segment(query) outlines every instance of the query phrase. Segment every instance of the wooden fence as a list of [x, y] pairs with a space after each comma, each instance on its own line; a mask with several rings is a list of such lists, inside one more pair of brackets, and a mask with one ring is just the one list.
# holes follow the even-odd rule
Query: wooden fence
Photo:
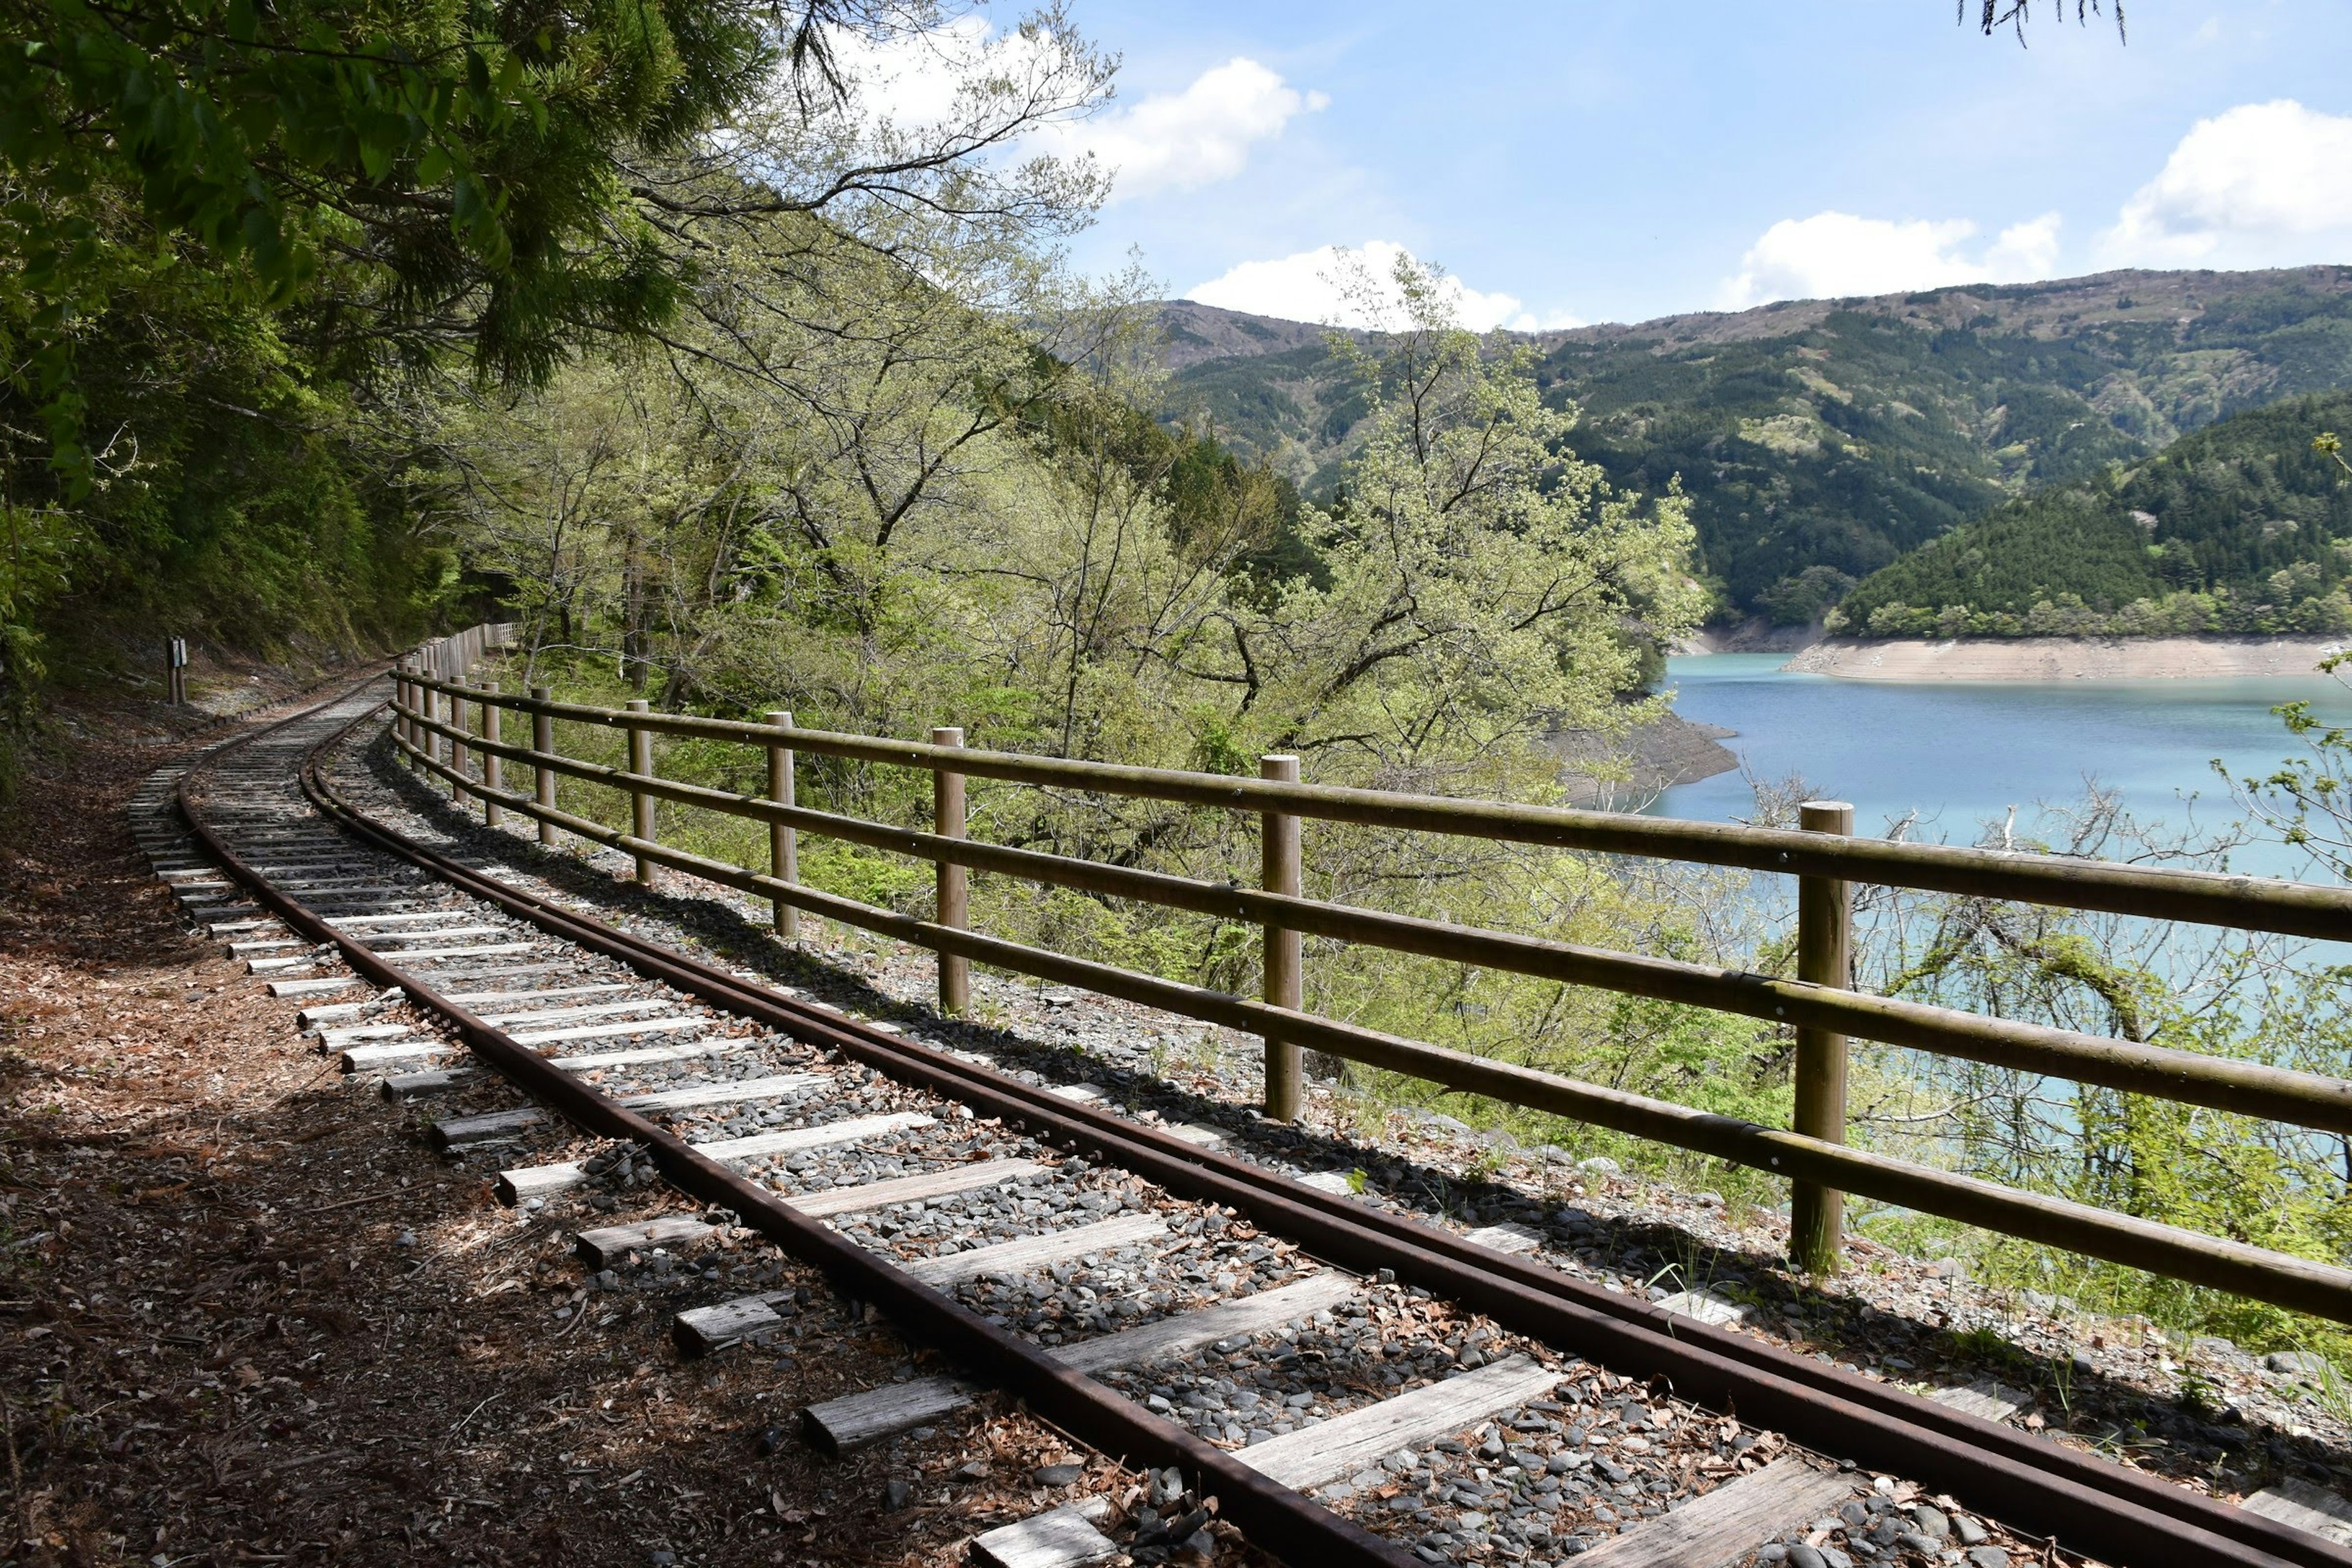
[[[1265, 1114], [1296, 1118], [1304, 1047], [1747, 1165], [1792, 1181], [1792, 1257], [1809, 1269], [1833, 1269], [1842, 1255], [1841, 1194], [1851, 1193], [2352, 1323], [2352, 1270], [1847, 1147], [1844, 1079], [1850, 1037], [2275, 1121], [2340, 1136], [2352, 1135], [2352, 1081], [1853, 992], [1850, 885], [1862, 882], [2336, 940], [2352, 939], [2352, 889], [2052, 857], [1852, 838], [1850, 806], [1810, 802], [1795, 831], [1297, 784], [1295, 757], [1265, 757], [1259, 779], [968, 750], [959, 730], [936, 730], [929, 743], [801, 729], [782, 711], [761, 724], [566, 703], [470, 685], [409, 660], [394, 674], [396, 748], [495, 821], [508, 809], [535, 818], [542, 843], [563, 832], [628, 852], [646, 884], [664, 867], [771, 900], [782, 934], [804, 911], [929, 948], [938, 954], [941, 1009], [961, 1011], [974, 960], [1258, 1035], [1265, 1042]], [[1305, 817], [1797, 875], [1800, 979], [1792, 980], [1417, 919], [1301, 897], [1298, 822]], [[1795, 1126], [1778, 1130], [1390, 1035], [1300, 1010], [1299, 954], [1304, 933], [1786, 1024], [1797, 1037]], [[965, 780], [977, 777], [1253, 813], [1262, 819], [1260, 890], [973, 841], [965, 833]], [[1265, 931], [1264, 996], [1244, 998], [970, 931], [964, 878], [973, 870], [1254, 924]], [[809, 809], [795, 803], [793, 757], [801, 752], [927, 771], [934, 776], [935, 822], [929, 832]], [[935, 866], [938, 915], [929, 921], [822, 891], [797, 879], [796, 840], [803, 831], [903, 855]], [[656, 800], [767, 824], [771, 865], [760, 872], [660, 844], [655, 829]], [[735, 742], [766, 754], [767, 792], [745, 795], [656, 776], [653, 735]], [[556, 809], [556, 777], [614, 788], [631, 801], [629, 833]], [[561, 755], [552, 742], [555, 721], [605, 727], [628, 736], [625, 769]], [[530, 716], [531, 745], [505, 742], [498, 717], [508, 710]], [[529, 795], [504, 786], [505, 763], [534, 771]]]

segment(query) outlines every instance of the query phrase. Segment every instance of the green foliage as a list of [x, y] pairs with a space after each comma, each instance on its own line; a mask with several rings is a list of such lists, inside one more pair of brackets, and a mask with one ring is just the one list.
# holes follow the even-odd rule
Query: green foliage
[[844, 41], [928, 43], [944, 61], [964, 37], [950, 9], [874, 0], [656, 0], [574, 7], [334, 0], [141, 0], [107, 9], [79, 0], [2, 0], [16, 44], [0, 58], [0, 726], [26, 722], [55, 639], [121, 623], [256, 650], [297, 635], [362, 643], [413, 631], [458, 589], [434, 531], [442, 498], [480, 461], [437, 405], [468, 380], [478, 399], [543, 384], [566, 356], [656, 339], [678, 317], [698, 271], [747, 229], [864, 247], [871, 267], [913, 277], [885, 231], [901, 205], [981, 231], [1054, 230], [1090, 212], [1101, 176], [1041, 156], [998, 167], [983, 156], [1044, 119], [1082, 110], [1106, 90], [1109, 67], [1051, 10], [1021, 20], [1014, 51], [975, 59], [937, 124], [908, 132], [859, 100], [831, 54]]
[[1784, 578], [1759, 596], [1762, 609], [1775, 626], [1809, 625], [1822, 621], [1854, 584], [1854, 579], [1832, 567], [1814, 563], [1791, 577]]
[[[1881, 890], [1864, 896], [1859, 918], [1864, 988], [1900, 997], [2293, 1070], [2339, 1076], [2352, 1055], [2352, 974], [2307, 947], [2254, 935], [1955, 897]], [[2342, 1136], [1975, 1063], [1877, 1047], [1863, 1058], [1876, 1083], [1858, 1119], [1872, 1147], [2024, 1188], [2315, 1260], [2338, 1262], [2352, 1247], [2352, 1172]], [[2222, 1333], [2257, 1349], [2288, 1348], [2317, 1337], [2340, 1346], [2341, 1331], [2233, 1296], [2011, 1241], [1979, 1237], [1979, 1270], [1990, 1279], [2064, 1295], [2097, 1310], [2141, 1312], [2191, 1333]], [[2046, 812], [2017, 833], [2018, 849], [2220, 868], [2229, 844], [2175, 839], [2126, 816], [2112, 797], [2095, 795], [2079, 813]], [[1916, 1241], [1955, 1227], [1894, 1220]]]
[[446, 347], [465, 347], [484, 376], [533, 378], [586, 333], [645, 331], [674, 308], [677, 272], [623, 206], [622, 153], [678, 144], [761, 81], [773, 59], [763, 7], [725, 0], [594, 5], [580, 11], [347, 0], [138, 0], [126, 9], [72, 0], [9, 0], [0, 76], [0, 414], [12, 437], [0, 467], [0, 721], [26, 720], [53, 635], [138, 626], [256, 651], [293, 635], [363, 642], [413, 630], [444, 584], [396, 490], [406, 419], [368, 388], [379, 368], [422, 369]]
[[2352, 603], [2344, 586], [2352, 561], [2352, 489], [2338, 459], [2313, 438], [2352, 413], [2352, 395], [2335, 393], [2301, 398], [2226, 417], [2129, 468], [2004, 505], [1981, 521], [1925, 545], [1861, 583], [1838, 607], [1837, 626], [1855, 635], [2149, 635], [2173, 633], [2336, 633], [2352, 630]]
[[[1776, 613], [1769, 597], [1817, 564], [1859, 579], [2029, 487], [2074, 484], [2238, 410], [2352, 382], [2352, 272], [2317, 267], [2289, 274], [2161, 273], [2002, 288], [1962, 288], [1865, 300], [1783, 303], [1730, 316], [1699, 316], [1545, 335], [1538, 374], [1551, 397], [1582, 408], [1575, 448], [1616, 485], [1654, 494], [1679, 476], [1697, 535], [1700, 574], [1720, 587], [1724, 613]], [[1202, 415], [1238, 450], [1272, 460], [1313, 496], [1328, 494], [1369, 408], [1340, 360], [1326, 348], [1291, 347], [1259, 355], [1232, 353], [1192, 361], [1171, 375], [1162, 406], [1172, 416]], [[1166, 307], [1178, 323], [1199, 307]]]

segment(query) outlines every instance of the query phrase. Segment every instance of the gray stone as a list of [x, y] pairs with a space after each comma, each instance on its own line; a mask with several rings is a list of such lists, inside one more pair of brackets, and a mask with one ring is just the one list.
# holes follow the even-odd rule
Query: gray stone
[[1790, 1568], [1826, 1568], [1825, 1562], [1821, 1552], [1811, 1545], [1799, 1543], [1788, 1546], [1786, 1559]]
[[1970, 1549], [1966, 1555], [1970, 1568], [2009, 1568], [2010, 1557], [2004, 1549], [1991, 1545], [1981, 1545]]
[[1989, 1538], [1989, 1532], [1977, 1520], [1963, 1514], [1955, 1517], [1953, 1521], [1955, 1531], [1963, 1547], [1973, 1547], [1983, 1544]]
[[2315, 1352], [2278, 1352], [2263, 1356], [2263, 1365], [2269, 1371], [2315, 1384], [2327, 1376], [2333, 1368], [2326, 1358]]
[[886, 1512], [895, 1512], [906, 1509], [913, 1501], [914, 1489], [910, 1482], [903, 1479], [892, 1479], [886, 1483], [883, 1498], [883, 1508]]
[[1938, 1546], [1951, 1531], [1950, 1522], [1940, 1510], [1927, 1504], [1917, 1504], [1911, 1510], [1911, 1516], [1916, 1533]]
[[1074, 1484], [1085, 1475], [1085, 1467], [1081, 1462], [1041, 1467], [1033, 1471], [1032, 1479], [1037, 1486], [1049, 1489], [1061, 1489]]
[[1604, 1178], [1612, 1178], [1622, 1173], [1622, 1167], [1618, 1162], [1604, 1156], [1595, 1156], [1578, 1162], [1576, 1168], [1586, 1174]]

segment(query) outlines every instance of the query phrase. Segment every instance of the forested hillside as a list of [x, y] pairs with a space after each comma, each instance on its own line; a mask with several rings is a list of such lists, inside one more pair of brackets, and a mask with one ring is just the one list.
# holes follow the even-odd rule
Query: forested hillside
[[2040, 491], [1915, 551], [1862, 582], [1831, 616], [1832, 628], [1869, 636], [2352, 632], [2352, 602], [2343, 585], [2352, 560], [2352, 477], [2333, 453], [2314, 449], [2315, 437], [2352, 426], [2352, 393], [2307, 396], [2228, 417], [2130, 467], [2091, 480]]
[[[2352, 384], [2352, 268], [2324, 267], [2257, 273], [2117, 273], [2047, 284], [1952, 289], [1868, 300], [1801, 302], [1548, 334], [1532, 340], [1548, 397], [1582, 409], [1574, 448], [1619, 483], [1654, 490], [1677, 477], [1691, 501], [1702, 573], [1718, 595], [1718, 614], [1766, 613], [1786, 623], [1816, 618], [1854, 580], [2032, 487], [2072, 482], [2141, 457], [2222, 416], [2286, 397]], [[1171, 416], [1202, 416], [1243, 452], [1266, 456], [1312, 496], [1328, 494], [1367, 405], [1340, 359], [1297, 327], [1180, 302], [1163, 308], [1174, 368], [1162, 405]]]

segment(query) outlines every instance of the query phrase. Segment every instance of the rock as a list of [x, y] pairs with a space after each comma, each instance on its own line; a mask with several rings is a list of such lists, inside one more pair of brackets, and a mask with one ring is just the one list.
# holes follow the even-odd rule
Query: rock
[[786, 1441], [786, 1429], [780, 1426], [772, 1426], [765, 1428], [757, 1438], [757, 1451], [762, 1456], [772, 1456], [782, 1448]]
[[1799, 1543], [1790, 1545], [1785, 1554], [1789, 1568], [1827, 1568], [1820, 1552], [1812, 1546]]
[[1953, 1520], [1954, 1530], [1963, 1548], [1979, 1546], [1989, 1540], [1989, 1531], [1978, 1521], [1968, 1515], [1958, 1515]]
[[2190, 1342], [2190, 1352], [2224, 1359], [2235, 1359], [2242, 1353], [2232, 1341], [2220, 1336], [2199, 1336]]
[[395, 1246], [403, 1248], [413, 1247], [416, 1245], [416, 1236], [413, 1230], [404, 1230], [395, 1237]]
[[882, 1506], [885, 1512], [901, 1511], [913, 1501], [914, 1488], [911, 1482], [904, 1479], [894, 1478], [887, 1482], [883, 1493]]
[[1911, 1517], [1916, 1532], [1938, 1548], [1951, 1531], [1950, 1521], [1938, 1510], [1925, 1503], [1915, 1506], [1911, 1510]]
[[987, 1479], [992, 1471], [987, 1461], [974, 1460], [959, 1467], [953, 1473], [955, 1479], [969, 1482], [978, 1481]]
[[1066, 1463], [1041, 1467], [1032, 1472], [1032, 1480], [1037, 1486], [1049, 1489], [1066, 1488], [1077, 1482], [1085, 1474], [1084, 1463]]
[[1595, 1156], [1578, 1162], [1576, 1168], [1586, 1174], [1605, 1179], [1614, 1178], [1622, 1173], [1622, 1166], [1615, 1160], [1603, 1156]]
[[655, 1549], [649, 1552], [647, 1560], [651, 1568], [670, 1568], [676, 1562], [674, 1552], [665, 1549]]
[[2266, 1354], [2263, 1359], [2263, 1365], [2269, 1371], [2315, 1384], [2326, 1378], [2334, 1370], [2326, 1358], [2316, 1353], [2305, 1352], [2281, 1352]]
[[2009, 1568], [2010, 1557], [2004, 1549], [1991, 1545], [1980, 1545], [1969, 1550], [1965, 1558], [1970, 1568]]

